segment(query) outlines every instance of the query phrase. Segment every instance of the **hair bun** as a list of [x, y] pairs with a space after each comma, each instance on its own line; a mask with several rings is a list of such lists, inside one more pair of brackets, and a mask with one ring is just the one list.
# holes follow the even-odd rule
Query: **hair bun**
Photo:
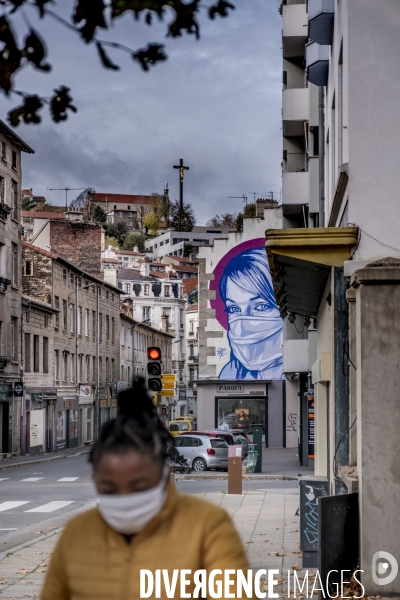
[[154, 404], [145, 386], [145, 379], [138, 377], [133, 380], [132, 387], [121, 391], [118, 395], [118, 403], [119, 415], [132, 418], [140, 422], [144, 421], [146, 415], [150, 417], [156, 417], [156, 412]]

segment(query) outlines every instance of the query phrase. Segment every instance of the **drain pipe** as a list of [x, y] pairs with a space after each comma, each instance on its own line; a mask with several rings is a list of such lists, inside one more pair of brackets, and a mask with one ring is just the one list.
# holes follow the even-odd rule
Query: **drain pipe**
[[319, 227], [325, 227], [324, 184], [324, 169], [325, 154], [324, 116], [324, 86], [319, 86], [319, 99], [318, 103], [319, 113], [319, 184]]

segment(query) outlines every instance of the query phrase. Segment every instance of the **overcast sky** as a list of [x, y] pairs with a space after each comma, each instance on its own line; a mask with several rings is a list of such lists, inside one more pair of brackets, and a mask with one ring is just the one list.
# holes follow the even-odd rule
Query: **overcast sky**
[[[34, 13], [26, 9], [26, 16], [48, 42], [49, 60], [54, 68], [48, 75], [27, 67], [16, 78], [16, 88], [49, 96], [56, 86], [66, 84], [70, 89], [79, 111], [58, 126], [45, 117], [41, 126], [20, 126], [15, 130], [35, 151], [35, 155], [25, 155], [23, 162], [23, 187], [32, 188], [35, 195], [44, 195], [53, 204], [63, 204], [65, 197], [63, 192], [46, 191], [51, 187], [92, 187], [98, 192], [144, 194], [162, 192], [165, 180], [169, 180], [170, 198], [178, 198], [178, 172], [171, 167], [182, 157], [190, 168], [185, 177], [185, 200], [191, 202], [200, 225], [216, 213], [240, 210], [243, 201], [226, 198], [246, 194], [252, 199], [252, 193], [279, 192], [281, 185], [281, 18], [278, 12], [279, 0], [232, 0], [237, 7], [228, 18], [211, 21], [205, 15], [200, 18], [201, 38], [199, 42], [189, 35], [176, 39], [165, 39], [165, 25], [156, 23], [151, 27], [133, 21], [130, 15], [120, 18], [112, 32], [99, 35], [103, 39], [113, 39], [136, 49], [143, 47], [149, 42], [165, 43], [169, 60], [154, 67], [148, 74], [128, 56], [116, 51], [110, 51], [113, 60], [122, 66], [119, 72], [106, 71], [101, 67], [94, 47], [84, 45], [75, 34], [47, 19], [38, 23]], [[20, 102], [14, 95], [10, 100], [0, 97], [4, 121], [7, 111]], [[59, 5], [72, 7], [72, 1], [58, 0]], [[24, 33], [26, 25], [20, 21], [18, 31]], [[80, 192], [70, 192], [70, 200]]]

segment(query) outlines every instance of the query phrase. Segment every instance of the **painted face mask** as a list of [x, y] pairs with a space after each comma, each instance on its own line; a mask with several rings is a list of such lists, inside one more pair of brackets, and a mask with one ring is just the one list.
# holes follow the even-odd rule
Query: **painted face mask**
[[169, 471], [169, 467], [165, 467], [161, 480], [157, 486], [148, 490], [121, 495], [103, 494], [98, 494], [98, 508], [105, 521], [116, 531], [122, 534], [135, 534], [140, 532], [156, 515], [160, 513], [166, 499], [167, 494], [166, 483]]
[[232, 351], [238, 361], [247, 369], [251, 371], [263, 371], [274, 366], [277, 360], [282, 354], [281, 342], [282, 326], [282, 322], [280, 318], [261, 318], [249, 316], [238, 316], [229, 319], [229, 327], [228, 336]]

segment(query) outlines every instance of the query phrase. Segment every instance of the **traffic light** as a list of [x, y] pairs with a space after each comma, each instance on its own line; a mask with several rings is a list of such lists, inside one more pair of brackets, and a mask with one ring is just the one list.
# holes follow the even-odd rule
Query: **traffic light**
[[160, 392], [162, 389], [162, 378], [161, 355], [161, 351], [159, 347], [149, 347], [147, 350], [147, 355], [148, 361], [147, 365], [148, 381], [148, 387], [150, 391], [156, 392]]

